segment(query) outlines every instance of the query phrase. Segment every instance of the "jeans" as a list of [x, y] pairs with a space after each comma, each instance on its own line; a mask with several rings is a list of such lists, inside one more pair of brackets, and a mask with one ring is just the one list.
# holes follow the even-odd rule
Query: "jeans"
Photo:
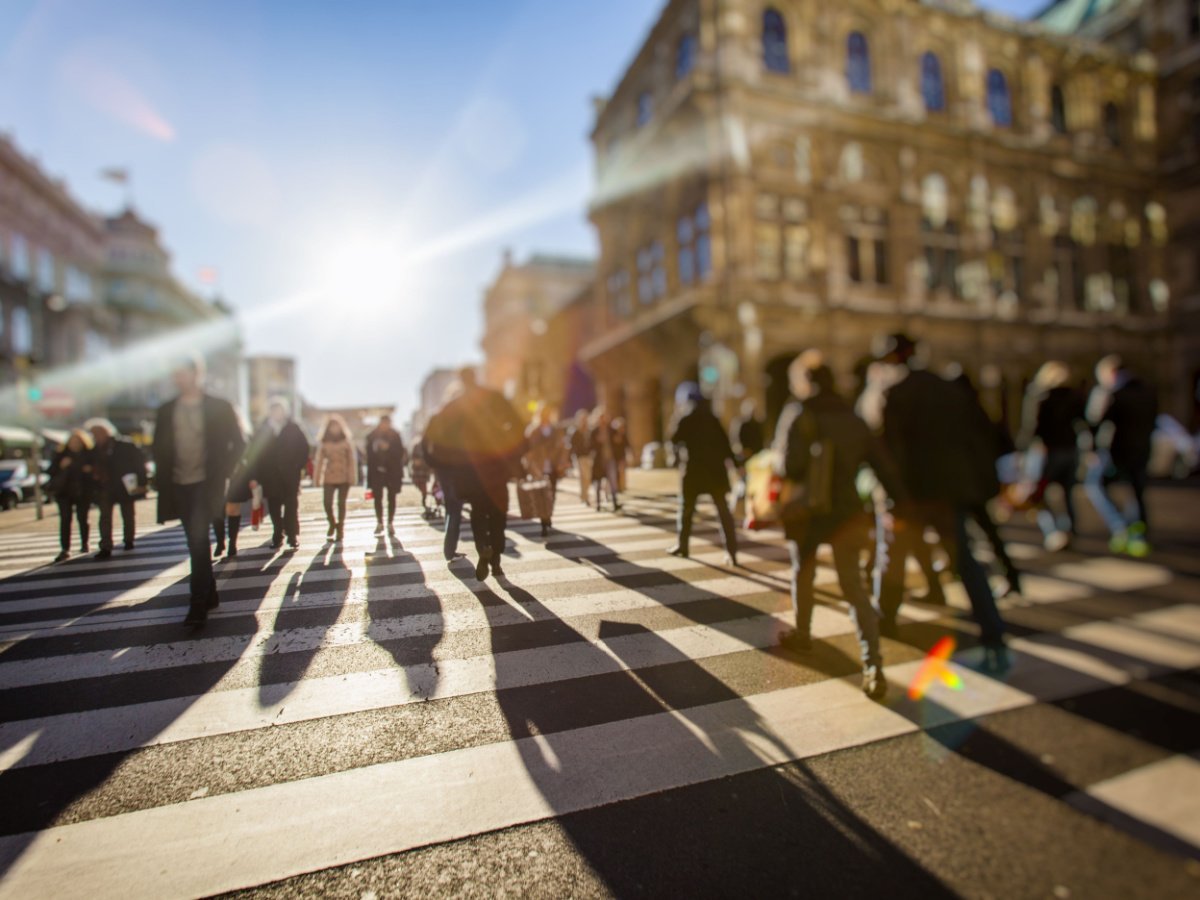
[[205, 483], [176, 486], [178, 506], [189, 552], [191, 569], [190, 580], [191, 603], [193, 607], [206, 608], [207, 603], [216, 593], [216, 585], [213, 570], [209, 538], [210, 516], [209, 500]]
[[[348, 495], [350, 484], [340, 484], [336, 485], [324, 484], [324, 508], [330, 529], [336, 529], [339, 537], [344, 527]], [[334, 509], [335, 494], [337, 502], [337, 515], [335, 520]]]
[[384, 504], [384, 493], [387, 492], [387, 521], [390, 526], [394, 520], [396, 505], [396, 493], [395, 489], [388, 485], [384, 485], [377, 488], [374, 492], [374, 506], [377, 523], [382, 524], [384, 520], [383, 518]]
[[101, 550], [111, 550], [113, 546], [113, 530], [114, 506], [119, 506], [123, 525], [123, 537], [125, 546], [132, 546], [135, 538], [135, 500], [129, 497], [121, 499], [101, 499], [99, 505], [100, 512], [99, 519], [99, 545]]
[[298, 511], [299, 493], [297, 491], [284, 496], [273, 496], [267, 498], [268, 511], [273, 525], [273, 543], [277, 544], [281, 543], [285, 534], [290, 543], [296, 543], [298, 539], [299, 524], [298, 519]]
[[452, 559], [457, 552], [460, 537], [463, 509], [463, 502], [460, 496], [457, 481], [457, 476], [453, 471], [446, 469], [440, 469], [435, 473], [443, 493], [443, 498], [446, 514], [446, 524], [444, 536], [444, 556], [446, 560]]
[[88, 548], [90, 534], [89, 517], [89, 510], [90, 504], [85, 501], [77, 501], [61, 497], [57, 502], [60, 521], [60, 547], [65, 553], [70, 551], [73, 518], [77, 520], [79, 528], [81, 551], [86, 552]]
[[[863, 667], [882, 665], [879, 643], [879, 614], [865, 590], [859, 558], [868, 524], [865, 518], [855, 517], [844, 522], [835, 529], [829, 541], [833, 552], [835, 568], [843, 596], [850, 608], [849, 613], [857, 633]], [[816, 547], [806, 548], [803, 531], [788, 530], [787, 537], [792, 560], [792, 596], [797, 632], [804, 636], [810, 635], [812, 613], [814, 602], [813, 587], [816, 570]]]
[[677, 523], [678, 533], [678, 546], [686, 554], [688, 550], [696, 504], [700, 496], [707, 493], [711, 496], [716, 506], [724, 538], [726, 551], [732, 556], [736, 556], [738, 548], [736, 527], [725, 496], [685, 486], [680, 496], [680, 506]]
[[[1138, 521], [1149, 527], [1144, 495], [1147, 484], [1146, 466], [1116, 466], [1107, 451], [1100, 451], [1098, 461], [1090, 466], [1086, 474], [1085, 486], [1089, 499], [1105, 523], [1111, 534], [1115, 536], [1124, 533], [1128, 527]], [[1115, 482], [1125, 482], [1131, 487], [1133, 494], [1133, 504], [1122, 513], [1117, 508], [1108, 492], [1107, 486]]]
[[1076, 484], [1079, 458], [1075, 449], [1065, 448], [1063, 449], [1052, 449], [1047, 452], [1041, 474], [1041, 479], [1048, 485], [1058, 485], [1063, 493], [1062, 507], [1058, 510], [1052, 509], [1048, 496], [1043, 498], [1042, 507], [1038, 512], [1038, 524], [1046, 538], [1056, 532], [1065, 532], [1073, 535], [1076, 531], [1076, 516], [1073, 499], [1073, 491]]
[[482, 556], [490, 554], [493, 560], [497, 560], [505, 548], [505, 531], [508, 507], [508, 493], [506, 484], [503, 490], [491, 489], [483, 485], [470, 487], [461, 501], [471, 504], [470, 520], [476, 551]]

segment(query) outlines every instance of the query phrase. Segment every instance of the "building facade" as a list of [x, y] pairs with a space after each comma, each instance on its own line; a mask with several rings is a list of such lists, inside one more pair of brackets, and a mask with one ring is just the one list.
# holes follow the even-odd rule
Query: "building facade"
[[485, 384], [504, 393], [520, 410], [544, 401], [547, 375], [542, 357], [531, 352], [535, 345], [543, 341], [549, 329], [551, 320], [593, 281], [595, 267], [591, 261], [576, 258], [536, 254], [523, 264], [515, 263], [510, 252], [506, 251], [500, 273], [484, 295], [484, 335], [481, 343], [484, 353], [483, 379]]
[[[72, 198], [62, 183], [47, 176], [34, 160], [24, 155], [8, 137], [0, 136], [0, 387], [79, 360], [100, 358], [110, 349], [115, 323], [103, 306], [99, 274], [103, 266], [105, 233], [101, 223]], [[85, 403], [76, 412], [86, 414], [97, 410]], [[4, 410], [4, 416], [16, 416], [16, 409]]]
[[284, 399], [295, 417], [300, 418], [303, 411], [296, 384], [296, 361], [293, 357], [256, 355], [244, 359], [246, 395], [242, 405], [248, 418], [248, 425], [256, 427], [265, 420], [271, 402], [276, 399]]
[[927, 342], [935, 364], [957, 362], [995, 388], [997, 408], [1011, 415], [1026, 380], [1046, 358], [1064, 358], [1082, 379], [1100, 355], [1117, 351], [1161, 383], [1167, 383], [1171, 293], [1167, 281], [1167, 198], [1158, 177], [1157, 63], [1153, 56], [982, 12], [967, 1], [853, 0], [834, 5], [808, 0], [670, 0], [611, 97], [599, 104], [593, 135], [597, 184], [589, 213], [600, 242], [593, 334], [580, 350], [605, 403], [626, 416], [634, 445], [662, 438], [677, 383], [698, 378], [727, 414], [745, 396], [777, 412], [786, 397], [785, 365], [802, 349], [820, 347], [847, 385], [879, 333], [902, 329]]
[[186, 288], [172, 273], [170, 253], [163, 245], [157, 229], [128, 208], [118, 215], [104, 219], [105, 263], [101, 273], [105, 305], [116, 321], [116, 358], [123, 370], [116, 379], [108, 413], [120, 429], [136, 433], [146, 427], [158, 405], [174, 394], [169, 372], [182, 352], [199, 352], [207, 362], [206, 389], [236, 404], [241, 396], [241, 362], [242, 344], [237, 324], [230, 310], [219, 301], [209, 302]]

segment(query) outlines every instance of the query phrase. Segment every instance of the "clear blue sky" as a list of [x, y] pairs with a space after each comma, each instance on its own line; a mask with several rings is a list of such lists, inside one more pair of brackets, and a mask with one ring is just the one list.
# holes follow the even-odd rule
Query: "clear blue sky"
[[[161, 227], [180, 276], [195, 287], [201, 266], [217, 268], [222, 292], [239, 312], [249, 352], [289, 353], [298, 357], [301, 392], [316, 403], [397, 402], [403, 413], [412, 409], [419, 380], [434, 365], [451, 365], [479, 358], [481, 289], [497, 272], [502, 247], [593, 255], [595, 241], [583, 214], [589, 183], [590, 95], [609, 92], [656, 16], [663, 0], [522, 0], [203, 0], [0, 0], [0, 125], [91, 208], [111, 213], [122, 205], [121, 189], [97, 177], [102, 166], [129, 167], [137, 210]], [[1043, 0], [998, 0], [983, 5], [1022, 15], [1044, 4]]]

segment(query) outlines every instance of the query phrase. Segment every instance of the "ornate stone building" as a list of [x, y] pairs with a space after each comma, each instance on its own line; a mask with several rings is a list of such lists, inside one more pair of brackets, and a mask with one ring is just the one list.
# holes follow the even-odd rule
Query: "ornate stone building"
[[592, 335], [579, 352], [599, 384], [601, 399], [626, 415], [634, 445], [660, 438], [677, 382], [699, 377], [727, 413], [742, 395], [765, 401], [770, 415], [784, 402], [786, 364], [802, 348], [820, 347], [847, 384], [878, 333], [902, 328], [927, 342], [935, 364], [954, 361], [998, 388], [994, 400], [1011, 414], [1026, 380], [1044, 358], [1065, 358], [1083, 378], [1100, 355], [1117, 350], [1164, 385], [1168, 382], [1167, 194], [1160, 179], [1155, 56], [983, 12], [967, 1], [849, 0], [834, 5], [811, 0], [670, 0], [595, 121], [596, 190], [589, 213], [601, 243]]

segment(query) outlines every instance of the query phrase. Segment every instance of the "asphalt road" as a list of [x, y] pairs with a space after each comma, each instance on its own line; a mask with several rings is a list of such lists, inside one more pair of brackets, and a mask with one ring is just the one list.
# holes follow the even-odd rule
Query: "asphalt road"
[[[406, 489], [395, 541], [373, 536], [373, 516], [356, 491], [345, 546], [326, 547], [316, 493], [305, 493], [301, 551], [277, 556], [251, 531], [237, 561], [219, 563], [222, 605], [201, 632], [183, 629], [187, 576], [179, 529], [147, 526], [136, 550], [105, 563], [82, 557], [54, 567], [57, 520], [0, 523], [0, 896], [173, 897], [243, 892], [260, 897], [595, 896], [1195, 897], [1200, 890], [1200, 533], [1192, 488], [1153, 491], [1156, 552], [1144, 562], [1108, 555], [1093, 521], [1073, 551], [1046, 555], [1025, 522], [1005, 528], [1025, 577], [1024, 595], [1003, 601], [1016, 664], [1003, 680], [983, 675], [963, 594], [950, 583], [950, 609], [908, 604], [900, 637], [882, 645], [893, 690], [882, 705], [859, 692], [855, 641], [828, 568], [818, 573], [817, 652], [801, 659], [777, 646], [790, 617], [786, 553], [775, 535], [747, 536], [740, 569], [725, 568], [711, 515], [700, 525], [689, 562], [664, 556], [674, 524], [669, 475], [636, 476], [623, 514], [590, 511], [563, 490], [552, 535], [540, 538], [538, 524], [513, 520], [505, 580], [477, 584], [469, 561], [443, 562], [441, 520], [424, 520]], [[959, 650], [923, 698], [906, 696], [931, 648], [950, 635]]]

